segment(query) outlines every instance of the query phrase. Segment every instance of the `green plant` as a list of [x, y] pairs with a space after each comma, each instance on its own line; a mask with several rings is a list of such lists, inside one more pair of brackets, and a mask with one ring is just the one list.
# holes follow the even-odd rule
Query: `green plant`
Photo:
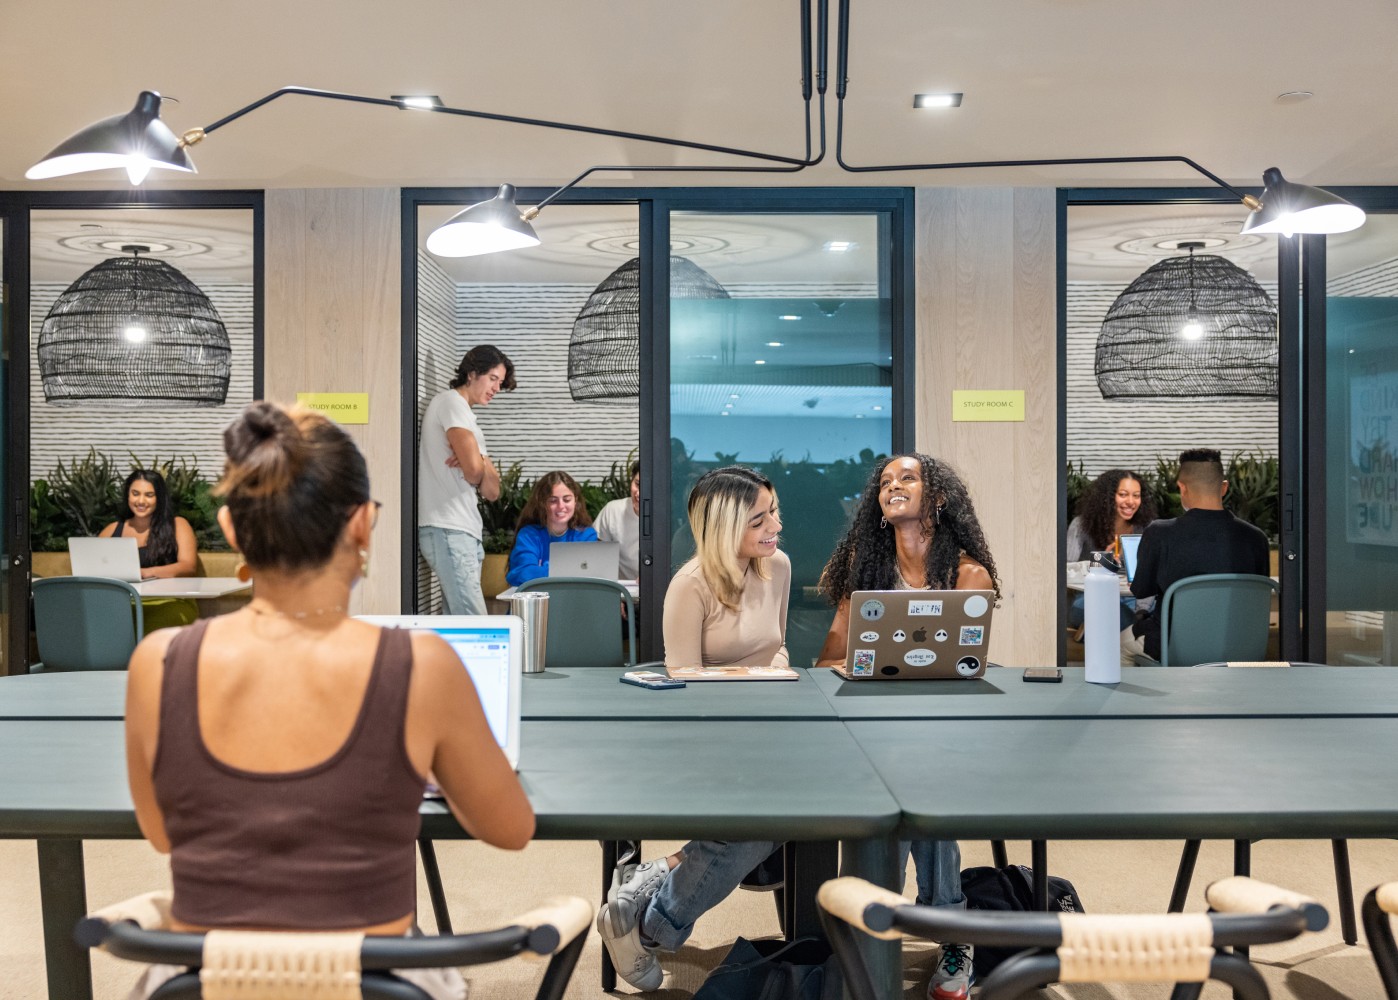
[[1258, 527], [1275, 543], [1278, 537], [1279, 462], [1277, 458], [1257, 452], [1237, 454], [1227, 463], [1225, 474], [1229, 486], [1224, 505], [1238, 517]]
[[478, 506], [481, 514], [483, 531], [482, 541], [485, 552], [491, 554], [508, 554], [513, 546], [516, 523], [533, 487], [533, 481], [523, 479], [523, 463], [517, 461], [505, 468], [497, 463], [500, 474], [500, 495], [496, 500], [490, 501], [478, 497]]
[[1084, 472], [1081, 458], [1075, 468], [1071, 460], [1067, 464], [1065, 475], [1065, 491], [1067, 518], [1070, 522], [1076, 516], [1078, 502], [1092, 480]]
[[51, 486], [46, 479], [37, 479], [31, 486], [29, 516], [32, 552], [51, 552], [66, 551], [68, 538], [78, 534], [76, 522], [56, 500]]
[[1150, 493], [1154, 501], [1158, 518], [1172, 518], [1180, 516], [1184, 511], [1181, 503], [1177, 484], [1179, 468], [1178, 460], [1157, 455], [1154, 469], [1143, 473], [1145, 480], [1142, 487]]
[[74, 459], [66, 466], [61, 459], [51, 475], [50, 494], [53, 500], [71, 519], [78, 535], [87, 536], [96, 535], [117, 509], [120, 480], [115, 463], [111, 458], [90, 448], [88, 455], [80, 459]]

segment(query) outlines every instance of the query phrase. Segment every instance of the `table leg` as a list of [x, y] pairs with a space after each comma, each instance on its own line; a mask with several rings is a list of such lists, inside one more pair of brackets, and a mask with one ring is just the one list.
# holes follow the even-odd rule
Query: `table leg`
[[73, 938], [73, 929], [87, 911], [82, 840], [39, 839], [37, 845], [45, 957], [49, 1000], [92, 1000], [91, 958], [87, 950], [78, 946]]
[[[840, 874], [862, 878], [876, 885], [898, 892], [902, 890], [903, 873], [898, 870], [899, 845], [896, 838], [885, 837], [866, 840], [848, 840], [842, 842], [842, 861]], [[870, 938], [862, 944], [871, 979], [883, 1000], [898, 1000], [903, 994], [902, 958], [900, 941], [882, 941]]]
[[821, 885], [838, 874], [838, 845], [833, 842], [787, 842], [784, 852], [785, 882], [782, 901], [784, 910], [783, 921], [784, 936], [788, 941], [810, 936], [823, 937], [824, 933], [819, 921], [816, 895]]

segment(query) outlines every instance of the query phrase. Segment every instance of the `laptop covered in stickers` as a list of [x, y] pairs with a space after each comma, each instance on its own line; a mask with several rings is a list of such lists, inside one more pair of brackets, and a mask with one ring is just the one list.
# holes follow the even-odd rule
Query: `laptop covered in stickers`
[[971, 679], [983, 676], [986, 667], [995, 597], [994, 591], [956, 590], [943, 591], [899, 590], [891, 591], [856, 591], [850, 598], [849, 628], [845, 664], [835, 670], [848, 680]]

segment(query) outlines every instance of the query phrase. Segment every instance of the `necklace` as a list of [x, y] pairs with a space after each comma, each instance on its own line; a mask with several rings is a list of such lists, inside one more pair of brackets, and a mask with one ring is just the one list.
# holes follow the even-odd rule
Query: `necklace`
[[333, 614], [344, 614], [346, 610], [344, 606], [337, 605], [298, 612], [286, 612], [271, 608], [265, 608], [256, 604], [250, 603], [247, 608], [258, 616], [276, 617], [289, 620], [301, 621]]

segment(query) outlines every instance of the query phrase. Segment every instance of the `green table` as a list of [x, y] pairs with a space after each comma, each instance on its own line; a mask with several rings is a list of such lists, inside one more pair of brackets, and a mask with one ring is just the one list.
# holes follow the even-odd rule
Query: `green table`
[[[843, 843], [846, 872], [893, 885], [899, 809], [843, 726], [834, 721], [749, 722], [675, 719], [663, 721], [525, 722], [522, 735], [521, 778], [536, 812], [539, 838], [706, 837], [717, 839], [780, 839], [816, 844]], [[38, 840], [49, 996], [55, 1000], [86, 1000], [91, 997], [90, 959], [71, 939], [72, 927], [87, 909], [81, 840], [140, 837], [126, 785], [121, 721], [7, 721], [0, 721], [0, 755], [8, 764], [0, 773], [0, 837]], [[434, 839], [466, 836], [440, 803], [424, 803], [423, 832]], [[642, 771], [667, 775], [665, 782], [627, 780], [625, 774]], [[883, 955], [881, 967], [891, 989], [896, 967]]]
[[1329, 718], [1325, 719], [878, 720], [849, 722], [847, 727], [903, 810], [902, 834], [915, 838], [1076, 839], [1244, 839], [1277, 838], [1316, 839], [1398, 836], [1398, 718]]
[[582, 720], [635, 719], [740, 719], [755, 720], [835, 719], [835, 711], [811, 675], [828, 671], [798, 669], [799, 681], [720, 681], [692, 682], [683, 688], [651, 690], [619, 682], [623, 668], [599, 667], [548, 670], [523, 676], [523, 712], [526, 719]]
[[1061, 683], [1027, 683], [1020, 668], [992, 668], [982, 678], [970, 681], [847, 681], [831, 670], [811, 669], [811, 678], [826, 696], [840, 720], [885, 719], [928, 719], [951, 720], [1000, 719], [1223, 718], [1376, 717], [1398, 715], [1398, 667], [1322, 667], [1277, 668], [1124, 668], [1119, 685], [1087, 684], [1082, 668], [1064, 668]]
[[0, 677], [0, 720], [61, 720], [119, 720], [123, 718], [127, 676], [126, 670], [104, 671], [60, 672]]

